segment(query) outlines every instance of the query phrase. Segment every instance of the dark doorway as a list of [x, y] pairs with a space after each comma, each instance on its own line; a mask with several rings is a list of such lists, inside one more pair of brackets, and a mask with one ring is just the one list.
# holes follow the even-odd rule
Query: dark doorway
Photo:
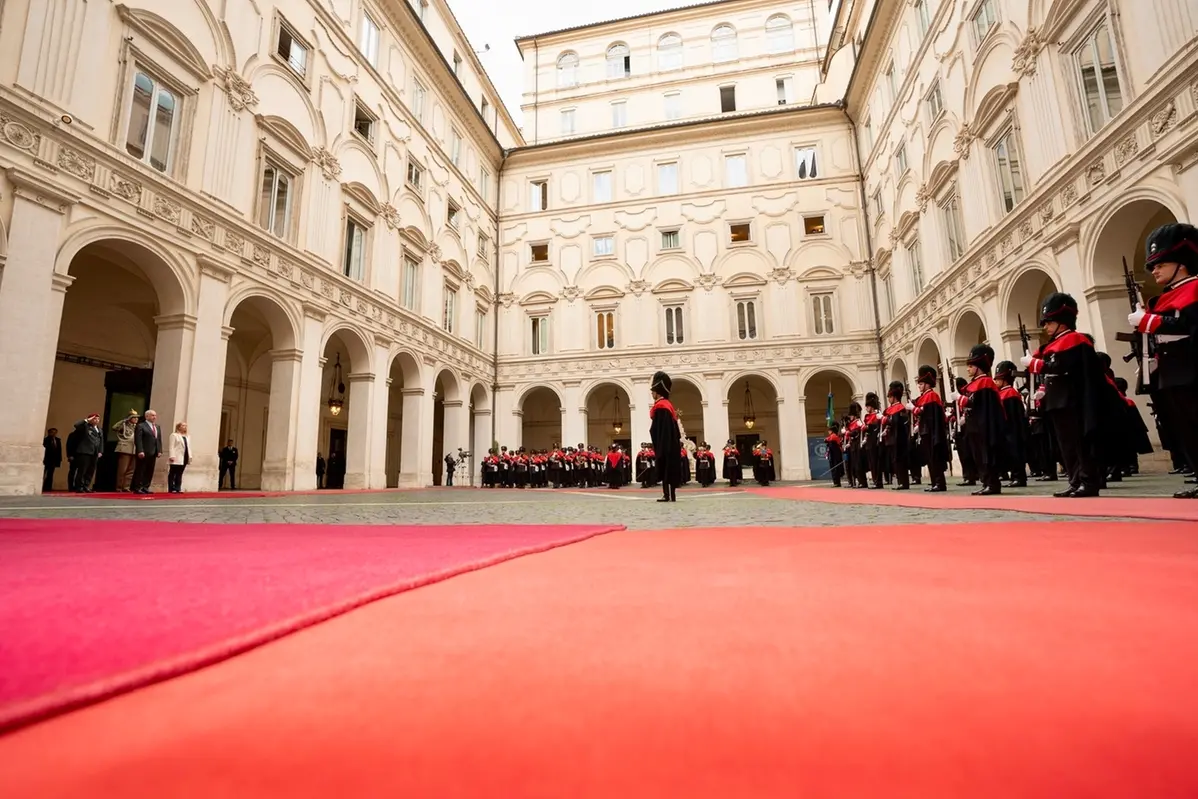
[[130, 410], [136, 410], [140, 414], [149, 409], [153, 374], [153, 369], [121, 369], [107, 372], [105, 378], [106, 398], [102, 425], [105, 432], [104, 454], [97, 466], [93, 490], [106, 492], [115, 491], [117, 463], [116, 451], [117, 433], [111, 428], [114, 424], [127, 418]]
[[344, 480], [346, 469], [347, 435], [347, 429], [331, 428], [329, 432], [328, 456], [326, 462], [326, 487], [332, 489], [344, 489]]
[[740, 462], [743, 470], [746, 467], [751, 469], [756, 467], [758, 463], [758, 459], [752, 450], [760, 442], [760, 434], [740, 434], [736, 435], [736, 445], [740, 453]]

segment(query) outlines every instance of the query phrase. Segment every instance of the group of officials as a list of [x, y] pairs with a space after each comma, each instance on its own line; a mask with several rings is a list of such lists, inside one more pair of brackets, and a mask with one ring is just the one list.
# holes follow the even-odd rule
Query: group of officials
[[[1021, 358], [1022, 372], [1011, 360], [996, 363], [993, 348], [979, 343], [969, 354], [966, 376], [955, 378], [931, 365], [920, 366], [916, 380], [918, 395], [912, 400], [902, 382], [890, 382], [885, 406], [874, 392], [866, 395], [864, 408], [853, 402], [846, 417], [832, 422], [825, 441], [834, 485], [876, 489], [893, 480], [895, 490], [908, 490], [927, 468], [930, 492], [944, 492], [952, 448], [957, 449], [963, 472], [962, 486], [976, 486], [975, 495], [998, 495], [1004, 488], [1026, 487], [1029, 474], [1044, 481], [1058, 480], [1058, 463], [1068, 483], [1055, 497], [1095, 497], [1108, 484], [1136, 471], [1138, 455], [1152, 452], [1146, 427], [1124, 381], [1113, 374], [1110, 357], [1095, 348], [1093, 336], [1077, 330], [1078, 304], [1072, 296], [1057, 292], [1046, 297], [1038, 320], [1048, 343]], [[1135, 392], [1149, 395], [1162, 443], [1174, 454], [1175, 472], [1194, 474], [1198, 454], [1198, 227], [1173, 223], [1154, 230], [1146, 243], [1146, 269], [1163, 292], [1146, 303], [1137, 302], [1128, 320], [1136, 334], [1134, 353], [1140, 361]], [[1198, 498], [1198, 489], [1182, 488], [1174, 497]], [[1139, 292], [1129, 276], [1130, 291]]]

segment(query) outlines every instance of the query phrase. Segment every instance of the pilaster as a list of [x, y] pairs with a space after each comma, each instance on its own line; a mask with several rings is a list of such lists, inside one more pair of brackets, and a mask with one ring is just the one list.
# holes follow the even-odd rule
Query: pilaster
[[781, 393], [777, 400], [780, 445], [775, 459], [779, 478], [786, 481], [810, 479], [810, 472], [806, 408], [806, 398], [801, 391], [798, 372], [783, 372], [780, 376]]
[[261, 482], [261, 488], [268, 491], [289, 490], [296, 485], [296, 435], [298, 427], [300, 386], [304, 357], [303, 351], [296, 349], [272, 350], [271, 384], [267, 418], [266, 443]]
[[295, 476], [294, 489], [299, 490], [310, 490], [316, 487], [315, 467], [320, 423], [322, 362], [321, 344], [325, 312], [317, 306], [305, 305], [301, 334], [302, 348], [299, 383], [299, 397], [296, 409], [295, 456]]
[[[200, 261], [198, 299], [189, 369], [191, 378], [182, 409], [187, 421], [192, 451], [190, 464], [184, 474], [184, 489], [191, 491], [210, 491], [217, 489], [219, 466], [218, 452], [222, 443], [219, 439], [225, 367], [229, 340], [232, 330], [223, 324], [232, 269], [203, 257]], [[158, 363], [155, 367], [155, 387], [158, 381]], [[152, 396], [151, 401], [157, 404], [158, 396]]]
[[363, 489], [372, 487], [370, 480], [371, 449], [374, 442], [371, 434], [375, 379], [374, 373], [353, 373], [346, 375], [345, 381], [348, 385], [348, 400], [345, 405], [348, 412], [348, 427], [346, 460], [345, 489]]

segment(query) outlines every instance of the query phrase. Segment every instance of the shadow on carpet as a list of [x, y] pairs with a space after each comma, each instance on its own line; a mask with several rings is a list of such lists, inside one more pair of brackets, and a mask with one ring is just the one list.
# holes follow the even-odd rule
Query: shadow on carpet
[[73, 520], [0, 520], [0, 731], [203, 667], [375, 600], [518, 557], [585, 540], [623, 527], [524, 525], [401, 526], [233, 525]]

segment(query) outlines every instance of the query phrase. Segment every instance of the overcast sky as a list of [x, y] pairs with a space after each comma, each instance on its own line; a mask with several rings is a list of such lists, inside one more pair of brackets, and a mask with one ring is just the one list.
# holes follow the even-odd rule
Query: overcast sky
[[606, 20], [663, 10], [689, 4], [687, 0], [609, 0], [594, 4], [561, 2], [556, 0], [447, 0], [475, 49], [480, 51], [488, 44], [491, 50], [477, 54], [517, 124], [523, 124], [520, 106], [523, 89], [523, 65], [514, 41], [516, 37]]

